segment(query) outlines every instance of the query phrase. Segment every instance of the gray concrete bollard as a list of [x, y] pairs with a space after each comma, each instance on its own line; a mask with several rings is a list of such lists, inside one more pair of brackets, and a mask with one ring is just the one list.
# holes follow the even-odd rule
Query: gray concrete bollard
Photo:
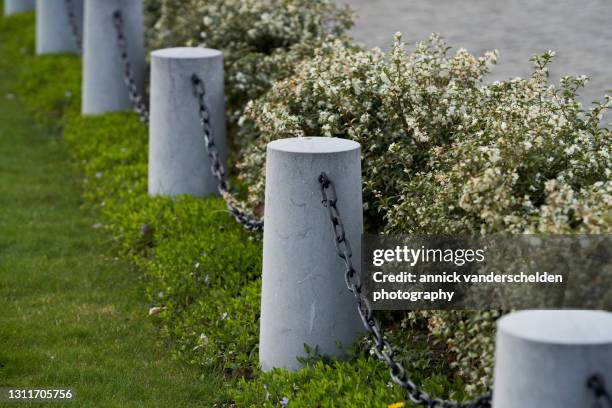
[[226, 137], [223, 54], [219, 51], [211, 49], [182, 47], [157, 50], [151, 53], [151, 106], [149, 156], [148, 189], [150, 195], [171, 195], [187, 194], [198, 196], [218, 194], [217, 183], [211, 172], [211, 167], [198, 114], [199, 105], [193, 93], [192, 74], [197, 74], [205, 84], [206, 93], [205, 100], [210, 116], [213, 137], [224, 163], [226, 154]]
[[514, 408], [518, 407], [531, 408], [568, 408], [592, 406], [593, 398], [586, 385], [588, 378], [594, 374], [600, 374], [604, 376], [608, 390], [612, 389], [612, 313], [596, 311], [582, 311], [560, 310], [558, 311], [527, 311], [510, 314], [499, 320], [497, 337], [493, 403], [494, 408]]
[[[77, 45], [75, 41], [73, 30], [68, 17], [68, 5], [65, 0], [36, 0], [36, 53], [40, 55], [43, 54], [68, 52], [69, 53], [78, 53]], [[83, 6], [83, 0], [73, 0], [72, 5], [79, 32], [82, 33]]]
[[117, 10], [121, 11], [124, 23], [124, 32], [127, 44], [129, 57], [136, 82], [141, 93], [144, 89], [145, 61], [143, 9], [142, 0], [85, 0], [84, 9], [83, 68], [83, 81], [82, 114], [98, 114], [131, 109], [132, 105], [130, 101], [128, 91], [124, 81], [124, 65], [121, 59], [117, 41], [117, 36], [113, 23], [113, 13]]
[[350, 347], [363, 330], [353, 295], [348, 290], [345, 283], [343, 262], [338, 256], [334, 246], [334, 237], [327, 209], [323, 207], [318, 176], [325, 171], [334, 184], [338, 195], [338, 208], [344, 221], [353, 252], [353, 265], [359, 270], [361, 254], [361, 236], [363, 228], [360, 147], [358, 143], [344, 139], [308, 137], [276, 140], [267, 145], [264, 241], [263, 246], [263, 272], [259, 355], [262, 369], [267, 370], [277, 367], [294, 370], [300, 367], [297, 357], [304, 356], [304, 344], [319, 348], [320, 353], [340, 357], [344, 352], [336, 346], [338, 342], [344, 347]]
[[4, 0], [4, 15], [7, 16], [18, 13], [29, 11], [35, 9], [35, 0]]

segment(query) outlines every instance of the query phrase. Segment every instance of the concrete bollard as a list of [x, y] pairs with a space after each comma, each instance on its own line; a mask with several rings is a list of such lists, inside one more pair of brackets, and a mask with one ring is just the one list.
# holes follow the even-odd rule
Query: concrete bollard
[[337, 345], [338, 341], [343, 347], [350, 347], [363, 330], [354, 298], [345, 285], [343, 264], [335, 249], [332, 229], [327, 209], [323, 207], [318, 176], [325, 171], [334, 184], [338, 195], [338, 208], [343, 219], [353, 251], [353, 265], [359, 269], [361, 253], [361, 236], [363, 228], [360, 147], [358, 143], [344, 139], [308, 137], [276, 140], [267, 147], [262, 297], [259, 356], [262, 369], [267, 370], [277, 367], [294, 370], [300, 367], [297, 357], [304, 356], [304, 344], [318, 348], [321, 355], [342, 356], [343, 352]]
[[36, 6], [35, 4], [35, 0], [4, 0], [4, 15], [7, 16], [18, 13], [34, 10]]
[[604, 376], [608, 390], [612, 389], [612, 313], [593, 311], [582, 311], [560, 310], [558, 311], [527, 311], [510, 314], [499, 320], [497, 337], [493, 403], [494, 408], [513, 408], [518, 407], [531, 408], [568, 408], [592, 406], [593, 398], [586, 385], [588, 378], [594, 374], [600, 374]]
[[187, 194], [201, 196], [218, 194], [217, 183], [211, 172], [211, 163], [207, 153], [203, 133], [198, 114], [199, 104], [194, 96], [191, 77], [195, 73], [203, 80], [206, 90], [205, 102], [209, 111], [213, 136], [215, 143], [221, 154], [222, 162], [225, 162], [226, 150], [226, 137], [223, 54], [219, 51], [211, 49], [182, 47], [157, 50], [151, 53], [151, 102], [148, 189], [150, 195], [171, 195]]
[[[77, 45], [74, 37], [73, 29], [69, 20], [66, 0], [36, 0], [36, 53], [40, 55], [54, 53], [78, 53]], [[73, 0], [72, 5], [77, 25], [80, 33], [82, 33], [83, 5], [83, 0]]]
[[128, 110], [132, 107], [127, 88], [124, 82], [124, 68], [117, 42], [117, 36], [113, 23], [113, 14], [117, 9], [122, 12], [124, 34], [126, 38], [128, 53], [137, 86], [141, 93], [144, 88], [145, 62], [143, 9], [142, 0], [85, 0], [84, 7], [83, 70], [83, 81], [82, 114], [101, 114], [107, 112]]

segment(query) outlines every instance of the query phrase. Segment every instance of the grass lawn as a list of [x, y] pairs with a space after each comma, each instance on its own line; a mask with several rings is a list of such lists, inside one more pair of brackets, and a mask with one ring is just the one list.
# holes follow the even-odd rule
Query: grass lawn
[[[58, 132], [35, 124], [32, 118], [7, 89], [12, 79], [9, 72], [0, 73], [0, 387], [46, 388], [51, 387], [73, 388], [76, 392], [77, 406], [136, 407], [210, 406], [207, 399], [218, 385], [215, 378], [203, 378], [197, 368], [171, 359], [156, 342], [157, 337], [154, 326], [149, 320], [141, 275], [125, 260], [115, 257], [109, 236], [94, 227], [97, 222], [94, 214], [82, 208], [80, 176], [68, 157]], [[6, 406], [25, 406], [11, 403]]]

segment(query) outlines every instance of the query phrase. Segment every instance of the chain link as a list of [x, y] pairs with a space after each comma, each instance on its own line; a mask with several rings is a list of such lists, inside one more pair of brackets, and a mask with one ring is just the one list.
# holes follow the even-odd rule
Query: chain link
[[198, 103], [198, 112], [203, 133], [206, 149], [211, 161], [211, 171], [218, 183], [218, 190], [224, 199], [228, 210], [235, 220], [249, 230], [258, 231], [263, 230], [264, 223], [262, 219], [257, 219], [239, 207], [231, 193], [225, 169], [221, 161], [220, 154], [216, 146], [210, 121], [210, 114], [205, 101], [206, 90], [204, 82], [198, 75], [194, 73], [191, 78], [193, 87], [194, 95]]
[[73, 0], [65, 0], [66, 11], [69, 23], [74, 41], [76, 49], [78, 53], [82, 53], [82, 37], [77, 20]]
[[587, 384], [588, 389], [592, 391], [595, 400], [593, 408], [612, 408], [612, 398], [611, 394], [607, 391], [603, 377], [599, 375], [593, 375], [588, 379]]
[[142, 95], [139, 90], [135, 80], [131, 62], [130, 62], [127, 50], [127, 44], [123, 29], [123, 18], [120, 10], [116, 10], [113, 14], [113, 23], [117, 36], [117, 42], [120, 54], [120, 57], [124, 66], [123, 78], [128, 91], [129, 98], [132, 103], [134, 110], [139, 116], [142, 123], [149, 123], [149, 114], [147, 106]]
[[357, 311], [362, 321], [364, 327], [374, 342], [374, 352], [379, 359], [387, 364], [393, 382], [406, 390], [408, 400], [418, 405], [429, 408], [487, 408], [491, 407], [492, 392], [489, 392], [471, 401], [463, 402], [449, 401], [433, 397], [423, 390], [409, 378], [403, 366], [394, 359], [394, 351], [392, 345], [384, 338], [381, 327], [375, 318], [369, 301], [362, 293], [362, 282], [352, 263], [352, 251], [337, 204], [338, 199], [334, 185], [324, 172], [319, 177], [323, 206], [327, 207], [335, 238], [334, 244], [338, 255], [343, 261], [345, 269], [345, 279], [348, 290], [355, 296]]

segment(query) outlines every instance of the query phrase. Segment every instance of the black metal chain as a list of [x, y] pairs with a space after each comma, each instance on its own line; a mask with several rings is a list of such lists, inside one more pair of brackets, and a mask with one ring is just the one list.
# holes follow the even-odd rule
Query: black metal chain
[[593, 408], [612, 408], [612, 398], [611, 394], [607, 391], [603, 377], [597, 374], [590, 377], [587, 381], [587, 385], [588, 389], [592, 391], [595, 400]]
[[124, 65], [124, 82], [127, 87], [129, 98], [133, 105], [134, 110], [139, 116], [142, 123], [149, 123], [149, 115], [148, 108], [141, 93], [139, 91], [135, 81], [131, 63], [128, 56], [126, 40], [123, 29], [123, 18], [120, 10], [116, 10], [113, 14], [113, 22], [117, 36], [117, 41], [121, 59]]
[[77, 52], [82, 54], [82, 37], [77, 20], [74, 4], [72, 0], [65, 0], [65, 4], [68, 20], [71, 30]]
[[206, 90], [204, 82], [198, 75], [194, 73], [191, 78], [193, 87], [194, 95], [198, 103], [198, 110], [207, 152], [211, 160], [211, 171], [218, 183], [218, 190], [224, 199], [228, 210], [235, 220], [249, 230], [258, 231], [263, 230], [264, 224], [262, 219], [258, 219], [248, 213], [239, 207], [236, 203], [236, 199], [232, 196], [224, 167], [221, 161], [220, 154], [216, 146], [210, 121], [210, 114], [205, 101]]
[[352, 263], [352, 250], [337, 205], [338, 198], [333, 184], [326, 174], [322, 173], [319, 177], [323, 204], [328, 210], [335, 238], [334, 242], [338, 256], [343, 260], [345, 267], [345, 279], [348, 290], [355, 296], [358, 313], [365, 329], [370, 334], [375, 346], [374, 351], [379, 360], [384, 361], [389, 368], [392, 381], [407, 391], [407, 399], [415, 404], [429, 408], [491, 408], [492, 395], [491, 391], [473, 400], [465, 402], [450, 401], [432, 397], [413, 382], [408, 376], [403, 366], [394, 359], [394, 351], [392, 346], [384, 337], [379, 323], [373, 316], [373, 311], [368, 300], [362, 293], [362, 282]]

